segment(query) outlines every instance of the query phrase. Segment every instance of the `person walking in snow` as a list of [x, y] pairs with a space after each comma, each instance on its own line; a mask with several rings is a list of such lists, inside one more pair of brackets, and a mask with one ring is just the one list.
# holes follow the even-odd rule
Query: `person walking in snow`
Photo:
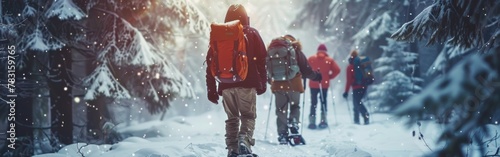
[[207, 60], [206, 80], [208, 99], [217, 105], [220, 96], [222, 96], [222, 103], [228, 118], [225, 122], [225, 128], [226, 132], [225, 137], [226, 149], [228, 149], [228, 157], [235, 157], [241, 154], [252, 154], [251, 146], [255, 144], [253, 137], [255, 127], [256, 111], [256, 96], [265, 93], [266, 89], [267, 74], [265, 69], [266, 57], [266, 48], [260, 35], [257, 30], [249, 25], [249, 18], [245, 9], [241, 4], [234, 4], [229, 7], [225, 17], [225, 22], [239, 20], [243, 27], [243, 31], [247, 39], [246, 47], [246, 51], [248, 58], [248, 73], [245, 81], [234, 83], [223, 83], [219, 82], [217, 89], [216, 80], [209, 68], [214, 51], [211, 47], [207, 54], [206, 62]]
[[327, 53], [327, 49], [325, 44], [319, 44], [316, 54], [309, 57], [308, 60], [309, 63], [314, 70], [319, 70], [324, 78], [321, 82], [309, 81], [309, 84], [311, 96], [311, 105], [309, 117], [309, 122], [308, 129], [317, 129], [316, 122], [316, 111], [318, 100], [317, 98], [320, 97], [321, 111], [320, 124], [319, 122], [318, 127], [322, 129], [328, 127], [327, 118], [327, 101], [328, 89], [330, 85], [330, 80], [334, 79], [340, 72], [340, 69], [336, 62], [330, 57], [329, 57]]
[[353, 92], [353, 97], [354, 123], [356, 124], [360, 124], [359, 116], [361, 115], [363, 117], [365, 125], [369, 124], [369, 114], [365, 106], [364, 106], [362, 101], [361, 101], [365, 94], [367, 89], [366, 85], [364, 85], [360, 83], [356, 83], [355, 76], [355, 70], [354, 68], [355, 62], [359, 62], [358, 51], [354, 50], [350, 53], [349, 64], [346, 69], [346, 78], [345, 93], [344, 91], [343, 96], [346, 100], [347, 99], [349, 90], [352, 86]]
[[[306, 57], [302, 51], [302, 47], [301, 42], [291, 35], [286, 35], [277, 39], [276, 39], [269, 45], [268, 52], [268, 56], [272, 57], [274, 52], [269, 50], [280, 46], [281, 45], [274, 42], [282, 42], [282, 40], [288, 40], [287, 43], [290, 42], [295, 54], [290, 56], [282, 56], [285, 58], [289, 58], [296, 59], [293, 61], [284, 61], [291, 64], [283, 67], [279, 65], [285, 63], [280, 60], [275, 61], [268, 59], [267, 67], [268, 71], [268, 77], [271, 77], [269, 81], [271, 85], [271, 89], [275, 97], [275, 103], [276, 107], [275, 114], [277, 115], [276, 124], [277, 122], [278, 141], [282, 144], [287, 144], [287, 138], [289, 134], [289, 126], [291, 134], [298, 134], [298, 125], [300, 122], [300, 94], [304, 92], [304, 87], [302, 83], [302, 78], [308, 78], [314, 81], [319, 81], [323, 78], [320, 73], [313, 71], [308, 62]], [[277, 71], [290, 71], [294, 72], [291, 79], [280, 81], [271, 79], [275, 77], [278, 79], [285, 76], [276, 76], [273, 74], [280, 75]], [[279, 68], [295, 68], [295, 70], [291, 69], [276, 69]], [[274, 64], [279, 66], [273, 67], [273, 63], [268, 62], [278, 62]], [[286, 51], [288, 48], [282, 49]], [[278, 53], [279, 49], [275, 52]]]

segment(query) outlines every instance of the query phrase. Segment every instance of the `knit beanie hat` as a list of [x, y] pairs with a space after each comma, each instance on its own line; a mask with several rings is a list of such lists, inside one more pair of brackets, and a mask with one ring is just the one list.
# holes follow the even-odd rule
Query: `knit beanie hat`
[[326, 44], [320, 44], [318, 47], [318, 51], [327, 51], [327, 49], [325, 45]]

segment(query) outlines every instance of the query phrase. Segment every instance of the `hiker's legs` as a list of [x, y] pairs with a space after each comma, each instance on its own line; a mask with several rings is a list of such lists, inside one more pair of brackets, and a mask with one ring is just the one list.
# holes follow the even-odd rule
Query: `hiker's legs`
[[279, 135], [283, 134], [288, 135], [287, 121], [288, 117], [288, 105], [289, 99], [285, 91], [278, 91], [274, 93], [275, 97], [275, 104], [276, 108], [275, 113], [277, 116], [276, 122], [277, 126], [277, 131], [278, 135]]
[[226, 89], [222, 91], [222, 95], [223, 99], [222, 103], [228, 118], [225, 122], [225, 126], [226, 134], [225, 133], [226, 141], [226, 149], [227, 149], [231, 152], [238, 152], [238, 146], [237, 141], [238, 143], [238, 138], [240, 122], [240, 117], [235, 95], [234, 88], [229, 88], [231, 89]]
[[321, 89], [322, 95], [320, 101], [321, 99], [321, 111], [322, 113], [326, 113], [327, 111], [327, 98], [328, 90], [326, 87], [325, 89]]
[[359, 94], [361, 98], [360, 97], [359, 107], [359, 111], [364, 120], [365, 125], [366, 124], [369, 124], [369, 114], [366, 107], [365, 106], [361, 100], [364, 96], [366, 92], [366, 89], [359, 89]]
[[321, 113], [319, 127], [322, 128], [326, 127], [327, 125], [327, 102], [326, 104], [327, 92], [328, 90], [324, 88], [319, 92], [321, 92], [320, 97]]
[[366, 122], [368, 114], [367, 110], [361, 101], [363, 97], [366, 90], [364, 89], [354, 89], [353, 92], [353, 97], [354, 115], [354, 122], [358, 124], [359, 124], [359, 115], [363, 116], [366, 124]]
[[240, 143], [242, 140], [249, 149], [251, 148], [249, 147], [254, 145], [254, 142], [253, 135], [255, 127], [256, 111], [256, 92], [255, 88], [242, 88], [238, 87], [235, 91], [239, 110], [241, 115], [240, 117], [241, 121], [240, 131], [239, 133]]
[[288, 121], [290, 123], [301, 123], [300, 120], [300, 93], [298, 92], [288, 92], [288, 94], [290, 101], [290, 115]]
[[310, 90], [311, 96], [311, 101], [310, 114], [308, 114], [312, 117], [315, 117], [316, 115], [316, 111], [318, 100], [318, 95], [320, 91], [320, 90], [315, 88], [311, 88]]

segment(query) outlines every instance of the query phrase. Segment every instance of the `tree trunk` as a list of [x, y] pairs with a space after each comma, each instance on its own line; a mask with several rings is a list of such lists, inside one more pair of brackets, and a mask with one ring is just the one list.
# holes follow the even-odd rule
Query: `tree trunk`
[[51, 115], [53, 123], [52, 131], [57, 137], [62, 144], [68, 145], [73, 143], [73, 126], [72, 109], [71, 86], [71, 82], [69, 79], [69, 72], [66, 70], [71, 69], [71, 55], [68, 47], [63, 47], [60, 51], [50, 52], [49, 63], [50, 70], [49, 75], [52, 76], [49, 81], [51, 103], [52, 105]]
[[106, 105], [110, 103], [111, 101], [110, 99], [102, 96], [100, 96], [95, 99], [96, 100], [88, 101], [87, 112], [87, 128], [89, 136], [92, 140], [99, 140], [95, 142], [98, 144], [104, 143], [106, 142], [107, 134], [102, 128], [103, 124], [107, 121], [110, 121], [110, 115]]
[[[96, 99], [86, 102], [88, 103], [86, 111], [87, 111], [87, 134], [91, 141], [89, 142], [98, 144], [103, 142], [104, 137], [102, 129], [103, 121], [104, 117], [109, 117], [107, 111], [105, 107], [107, 100], [108, 99], [102, 96], [98, 96]], [[95, 9], [90, 9], [89, 14], [88, 12], [88, 17], [85, 24], [88, 29], [87, 32], [98, 32], [110, 26], [105, 25], [100, 17], [102, 12]], [[92, 72], [96, 67], [96, 63], [98, 52], [92, 52], [96, 55], [91, 57], [93, 57], [92, 63], [86, 64], [89, 71], [87, 75], [92, 73]], [[94, 36], [88, 35], [86, 40], [92, 41], [96, 40]], [[99, 3], [94, 7], [106, 8], [103, 4]]]
[[37, 153], [53, 153], [54, 149], [53, 137], [51, 133], [51, 126], [52, 122], [50, 114], [51, 107], [50, 100], [50, 90], [48, 84], [46, 75], [49, 55], [45, 52], [37, 52], [34, 58], [36, 60], [31, 71], [32, 71], [33, 79], [37, 81], [34, 86], [33, 93], [33, 125], [35, 128], [34, 133], [34, 140], [35, 149]]
[[[417, 59], [416, 59], [410, 63], [413, 64], [416, 66], [413, 70], [412, 74], [409, 76], [412, 78], [421, 78], [420, 63], [420, 55], [418, 55], [419, 49], [419, 42], [411, 42], [410, 45], [410, 50], [407, 52], [417, 53]], [[410, 4], [408, 7], [408, 12], [407, 17], [408, 17], [407, 21], [409, 21], [415, 18], [415, 16], [422, 10], [417, 10], [418, 4], [413, 4], [419, 2], [410, 2]], [[419, 82], [415, 82], [416, 85], [420, 86], [423, 85]]]
[[[33, 66], [33, 58], [34, 52], [26, 51], [26, 57], [30, 59], [25, 59], [26, 66], [22, 69], [16, 69], [15, 73], [16, 77], [15, 88], [17, 97], [13, 99], [15, 99], [15, 135], [17, 139], [15, 142], [14, 156], [30, 156], [34, 155], [33, 134], [33, 96], [33, 90], [35, 83], [31, 73]], [[13, 123], [9, 123], [10, 126]]]

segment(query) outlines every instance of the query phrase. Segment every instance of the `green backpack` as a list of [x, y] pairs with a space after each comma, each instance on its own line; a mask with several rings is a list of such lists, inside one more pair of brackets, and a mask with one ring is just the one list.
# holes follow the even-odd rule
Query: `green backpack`
[[299, 71], [298, 63], [296, 57], [296, 53], [291, 41], [283, 37], [279, 37], [272, 40], [268, 48], [267, 52], [266, 63], [268, 75], [268, 79], [272, 81], [285, 81], [290, 80], [296, 76]]

